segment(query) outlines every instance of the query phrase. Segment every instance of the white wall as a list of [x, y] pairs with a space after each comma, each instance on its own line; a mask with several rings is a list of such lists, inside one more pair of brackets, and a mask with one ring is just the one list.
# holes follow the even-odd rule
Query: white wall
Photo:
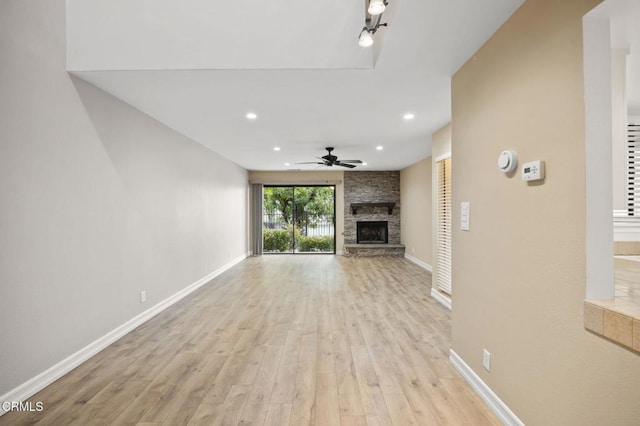
[[[65, 71], [65, 1], [6, 0], [0, 3], [0, 300], [0, 395], [4, 394], [137, 315], [217, 269], [247, 254], [247, 171], [177, 133], [118, 100], [81, 81], [73, 78]], [[147, 290], [147, 304], [140, 304], [139, 292]]]
[[611, 138], [613, 133], [611, 57], [611, 29], [609, 19], [594, 16], [592, 12], [583, 18], [583, 58], [585, 127], [585, 173], [586, 191], [585, 195], [586, 209], [586, 297], [593, 299], [614, 297], [613, 276], [613, 244], [609, 244], [613, 237], [613, 223], [612, 219], [613, 201], [612, 145]]
[[628, 49], [611, 49], [612, 109], [612, 138], [613, 202], [613, 208], [614, 212], [619, 211], [625, 214], [627, 209], [626, 194], [627, 171], [626, 164], [627, 126], [626, 74]]

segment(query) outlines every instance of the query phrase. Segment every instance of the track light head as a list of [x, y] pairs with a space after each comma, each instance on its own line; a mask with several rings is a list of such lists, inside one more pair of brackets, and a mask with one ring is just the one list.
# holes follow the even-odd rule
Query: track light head
[[370, 30], [366, 27], [363, 27], [363, 28], [359, 36], [359, 40], [358, 42], [360, 47], [368, 47], [372, 45], [373, 43], [373, 39], [372, 35], [375, 30]]
[[386, 8], [387, 4], [384, 0], [370, 0], [369, 6], [368, 9], [368, 13], [371, 15], [378, 15], [384, 12], [385, 8]]

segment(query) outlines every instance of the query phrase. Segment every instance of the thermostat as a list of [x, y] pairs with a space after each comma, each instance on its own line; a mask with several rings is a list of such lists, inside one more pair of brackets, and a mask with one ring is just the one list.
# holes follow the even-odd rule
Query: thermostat
[[514, 171], [516, 169], [518, 161], [516, 153], [512, 151], [505, 151], [507, 150], [501, 152], [498, 159], [498, 166], [501, 171], [507, 173]]
[[545, 168], [544, 161], [540, 160], [530, 162], [522, 164], [522, 181], [531, 181], [540, 180], [544, 179], [545, 175]]

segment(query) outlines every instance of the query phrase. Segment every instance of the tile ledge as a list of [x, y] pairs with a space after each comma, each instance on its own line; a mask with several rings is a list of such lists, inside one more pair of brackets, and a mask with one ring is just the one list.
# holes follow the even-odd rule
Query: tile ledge
[[636, 320], [640, 320], [640, 305], [634, 301], [628, 300], [624, 298], [614, 297], [616, 298], [600, 299], [586, 299], [585, 302], [592, 305], [597, 306], [612, 312], [629, 317]]
[[617, 298], [609, 299], [586, 299], [584, 302], [584, 328], [602, 337], [626, 348], [640, 355], [640, 317], [637, 313], [638, 306], [632, 303], [628, 305], [622, 301], [617, 300]]

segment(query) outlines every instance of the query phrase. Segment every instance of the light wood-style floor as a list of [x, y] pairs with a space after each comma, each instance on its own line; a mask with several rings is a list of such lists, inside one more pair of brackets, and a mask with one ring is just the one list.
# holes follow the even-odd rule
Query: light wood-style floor
[[0, 418], [0, 425], [42, 424], [69, 425], [125, 424], [138, 425], [233, 425], [240, 424], [271, 425], [497, 425], [501, 424], [449, 363], [450, 313], [429, 297], [431, 278], [426, 271], [401, 258], [348, 258], [322, 255], [276, 256], [251, 257], [137, 329], [30, 399], [44, 402], [43, 413], [8, 413]]

